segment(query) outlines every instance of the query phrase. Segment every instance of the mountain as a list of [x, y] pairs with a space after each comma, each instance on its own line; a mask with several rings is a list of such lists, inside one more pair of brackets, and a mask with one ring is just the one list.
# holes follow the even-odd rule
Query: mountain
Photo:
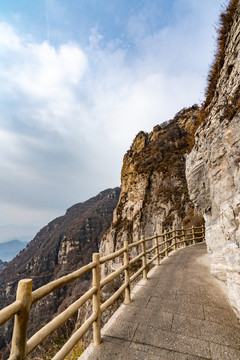
[[0, 259], [3, 261], [9, 261], [13, 259], [20, 251], [26, 247], [27, 243], [28, 242], [24, 242], [17, 240], [11, 240], [13, 241], [3, 242], [5, 243], [0, 243]]
[[194, 142], [194, 134], [199, 124], [199, 109], [196, 104], [190, 108], [181, 110], [173, 119], [164, 124], [155, 126], [151, 133], [140, 132], [135, 138], [131, 147], [124, 157], [121, 175], [121, 191], [118, 204], [114, 212], [113, 221], [110, 228], [104, 236], [100, 246], [100, 253], [103, 255], [122, 247], [124, 240], [137, 241], [140, 235], [150, 236], [155, 232], [162, 233], [164, 229], [168, 229], [174, 226], [178, 228], [193, 221], [203, 223], [202, 216], [198, 212], [189, 198], [185, 174], [185, 164], [186, 156], [190, 151]]
[[0, 272], [4, 269], [7, 264], [7, 262], [2, 262], [4, 261], [0, 260]]
[[[4, 307], [15, 300], [17, 284], [20, 279], [27, 278], [33, 278], [33, 290], [61, 276], [65, 275], [90, 262], [92, 257], [92, 253], [98, 252], [99, 244], [102, 236], [111, 224], [113, 211], [118, 201], [120, 190], [119, 188], [104, 190], [96, 196], [82, 203], [78, 203], [67, 210], [65, 215], [55, 219], [37, 233], [34, 239], [27, 244], [26, 248], [9, 263], [0, 274], [0, 308]], [[53, 318], [57, 313], [71, 302], [75, 301], [90, 285], [90, 275], [86, 275], [78, 281], [54, 292], [52, 296], [48, 297], [32, 307], [29, 324], [29, 334], [35, 332], [40, 326]], [[6, 344], [5, 341], [10, 342], [12, 325], [8, 323], [0, 329], [0, 348], [4, 348]], [[71, 323], [70, 322], [69, 327], [71, 331]]]
[[232, 0], [226, 10], [221, 16], [218, 37], [218, 46], [214, 62], [209, 75], [205, 101], [200, 111], [200, 120], [201, 124], [195, 136], [195, 144], [191, 153], [187, 158], [187, 178], [190, 197], [196, 206], [204, 215], [206, 222], [206, 240], [211, 262], [212, 274], [225, 281], [227, 285], [229, 300], [240, 317], [240, 202], [240, 71], [240, 49], [239, 45], [240, 23], [240, 0]]

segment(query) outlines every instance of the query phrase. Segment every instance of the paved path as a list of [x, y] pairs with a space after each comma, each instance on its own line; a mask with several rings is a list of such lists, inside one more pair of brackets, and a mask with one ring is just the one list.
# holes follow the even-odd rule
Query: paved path
[[129, 305], [122, 305], [102, 330], [103, 342], [99, 347], [90, 346], [79, 359], [81, 360], [184, 360], [210, 359], [215, 360], [240, 360], [240, 326], [237, 318], [228, 303], [227, 298], [223, 291], [220, 282], [210, 275], [209, 264], [205, 244], [198, 244], [174, 253], [162, 263], [160, 267], [155, 267], [151, 272], [147, 281], [141, 280], [134, 289], [134, 301]]

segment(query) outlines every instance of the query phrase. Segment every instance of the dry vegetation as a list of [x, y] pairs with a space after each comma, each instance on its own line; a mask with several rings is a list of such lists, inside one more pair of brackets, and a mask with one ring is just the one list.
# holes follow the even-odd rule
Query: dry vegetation
[[[144, 173], [156, 171], [160, 171], [166, 174], [173, 170], [176, 171], [182, 171], [182, 156], [191, 150], [194, 140], [194, 135], [195, 131], [188, 132], [187, 129], [184, 129], [179, 126], [178, 121], [181, 118], [188, 117], [190, 113], [194, 110], [198, 111], [198, 106], [195, 105], [190, 108], [186, 109], [182, 112], [177, 114], [171, 122], [164, 128], [159, 127], [158, 135], [154, 141], [146, 141], [145, 147], [138, 153], [130, 150], [127, 154], [128, 156], [135, 165], [134, 166], [137, 173]], [[192, 121], [196, 123], [192, 126], [196, 129], [198, 125], [197, 117]]]
[[[217, 83], [218, 82], [221, 70], [224, 64], [229, 37], [228, 36], [234, 21], [234, 16], [236, 12], [237, 7], [239, 0], [231, 0], [225, 11], [220, 15], [219, 28], [217, 32], [218, 33], [217, 42], [217, 47], [213, 63], [210, 69], [209, 74], [207, 80], [207, 86], [205, 94], [206, 98], [205, 102], [204, 102], [200, 112], [200, 122], [203, 122], [207, 115], [210, 110], [208, 107], [212, 101], [216, 93]], [[239, 94], [238, 89], [235, 93], [234, 98], [230, 99], [229, 105], [226, 106], [224, 117], [231, 120], [235, 114], [240, 108], [240, 103], [238, 95]], [[230, 64], [227, 70], [229, 76], [230, 76], [233, 66]]]
[[[190, 152], [194, 144], [194, 136], [199, 123], [198, 114], [200, 109], [196, 104], [191, 107], [183, 109], [175, 115], [174, 119], [163, 124], [155, 126], [153, 130], [150, 134], [141, 132], [136, 136], [130, 149], [125, 156], [121, 175], [122, 179], [122, 183], [127, 183], [131, 179], [131, 185], [143, 177], [146, 181], [146, 186], [143, 204], [140, 213], [136, 212], [130, 220], [122, 215], [124, 207], [129, 195], [122, 193], [116, 210], [117, 220], [114, 224], [114, 228], [117, 233], [123, 229], [127, 232], [130, 240], [133, 232], [133, 226], [136, 219], [140, 216], [144, 227], [144, 221], [148, 221], [144, 214], [144, 210], [147, 215], [147, 209], [154, 202], [154, 211], [161, 212], [161, 204], [166, 204], [165, 208], [170, 207], [169, 212], [165, 215], [165, 219], [162, 224], [165, 229], [171, 228], [177, 213], [180, 219], [184, 218], [186, 214], [186, 208], [191, 204], [188, 193], [185, 175], [185, 166], [186, 154]], [[157, 177], [160, 181], [155, 181]], [[158, 186], [153, 185], [158, 183]], [[134, 189], [134, 184], [132, 190]]]
[[198, 227], [204, 225], [205, 223], [204, 219], [201, 213], [201, 212], [196, 209], [192, 208], [189, 208], [186, 213], [186, 215], [184, 219], [183, 220], [183, 224], [184, 228], [188, 228], [193, 227], [191, 226]]

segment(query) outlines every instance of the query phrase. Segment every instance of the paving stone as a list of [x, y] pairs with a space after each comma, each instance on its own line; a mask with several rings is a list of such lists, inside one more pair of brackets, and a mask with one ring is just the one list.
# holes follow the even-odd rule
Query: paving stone
[[146, 308], [148, 303], [149, 303], [151, 297], [147, 294], [135, 294], [137, 295], [133, 295], [131, 299], [132, 300], [130, 304], [129, 305], [133, 308], [135, 307], [139, 309], [139, 308], [141, 309]]
[[142, 326], [137, 329], [132, 341], [140, 343], [148, 344], [162, 348], [176, 351], [191, 355], [199, 356], [207, 358], [210, 358], [210, 354], [209, 343], [206, 341], [179, 334], [174, 334], [171, 332], [163, 331], [151, 326], [145, 327], [147, 326]]
[[118, 359], [116, 360], [124, 359], [129, 347], [129, 343], [125, 341], [118, 342], [116, 343], [108, 341], [104, 339], [102, 343], [101, 344], [97, 346], [93, 346], [92, 344], [86, 349], [80, 357], [79, 359], [98, 360], [103, 360]]
[[239, 329], [232, 326], [230, 326], [223, 324], [219, 324], [205, 321], [204, 324], [201, 328], [201, 338], [207, 340], [212, 343], [216, 343], [225, 346], [231, 347], [240, 350], [240, 333]]
[[221, 324], [230, 324], [230, 325], [235, 327], [240, 328], [240, 324], [239, 319], [237, 319], [236, 315], [233, 310], [229, 309], [225, 309], [214, 307], [209, 306], [205, 305], [204, 307], [204, 311], [206, 320], [213, 322], [215, 322]]
[[240, 358], [240, 351], [232, 348], [226, 347], [216, 344], [210, 344], [210, 348], [212, 356], [212, 360], [239, 360]]
[[132, 342], [130, 345], [130, 347], [152, 355], [152, 354], [158, 356], [158, 359], [165, 360], [163, 359], [170, 360], [206, 360], [207, 358], [200, 357], [187, 354], [183, 354], [172, 350], [163, 349], [158, 347], [149, 345], [136, 343]]
[[166, 311], [166, 308], [168, 312], [174, 313], [177, 311], [179, 303], [174, 299], [162, 297], [163, 298], [153, 297], [152, 297], [148, 303], [146, 309], [150, 311], [153, 309], [157, 312]]
[[88, 349], [83, 354], [80, 358], [82, 360], [86, 355], [88, 360], [121, 360], [125, 359], [138, 360], [176, 360], [172, 357], [166, 357], [167, 353], [171, 352], [165, 352], [160, 349], [155, 353], [147, 351], [143, 351], [142, 346], [129, 346], [129, 344], [114, 338], [104, 338], [103, 343], [99, 346]]
[[136, 320], [137, 319], [139, 323], [145, 322], [145, 319], [147, 315], [145, 311], [145, 308], [142, 308], [141, 311], [139, 311], [140, 309], [136, 306], [131, 304], [124, 307], [124, 311], [123, 311], [116, 317], [116, 321], [127, 322], [135, 322]]
[[201, 296], [199, 292], [196, 293], [190, 290], [184, 289], [184, 287], [183, 286], [181, 290], [177, 292], [176, 297], [176, 299], [180, 302], [185, 302], [189, 303], [194, 304], [194, 305], [199, 304], [199, 297]]
[[196, 319], [202, 319], [202, 321], [205, 317], [204, 311], [202, 305], [198, 303], [197, 304], [193, 304], [190, 302], [182, 300], [177, 297], [177, 299], [161, 298], [161, 301], [157, 298], [151, 298], [148, 304], [146, 309], [149, 309], [154, 308], [156, 312], [160, 312], [165, 311], [177, 314], [185, 314], [189, 316], [191, 316]]
[[174, 354], [172, 351], [149, 345], [150, 344], [144, 344], [132, 342], [130, 346], [130, 348], [134, 349], [145, 354], [145, 356], [150, 356], [148, 355], [154, 356], [152, 355], [157, 356], [157, 359], [170, 360], [175, 360]]
[[135, 321], [130, 321], [132, 322], [126, 321], [122, 321], [119, 316], [115, 321], [114, 326], [109, 327], [105, 332], [104, 330], [104, 335], [111, 336], [109, 337], [114, 337], [130, 341], [133, 337], [136, 330], [139, 324], [137, 318], [135, 318]]
[[220, 296], [216, 295], [217, 293], [217, 289], [215, 294], [208, 293], [210, 294], [201, 294], [199, 298], [199, 304], [201, 304], [205, 306], [209, 306], [227, 310], [231, 309], [230, 308], [230, 307], [226, 299], [225, 299]]
[[201, 329], [204, 323], [204, 321], [182, 315], [176, 314], [174, 314], [172, 329], [173, 334], [174, 333], [181, 334], [191, 336], [197, 338], [201, 338], [202, 333]]
[[146, 324], [148, 326], [152, 326], [156, 328], [156, 329], [160, 329], [166, 331], [171, 331], [172, 329], [173, 313], [161, 312], [157, 313], [153, 313], [152, 316], [149, 316], [149, 312], [146, 311], [144, 315], [144, 324]]
[[174, 356], [174, 360], [207, 360], [208, 358], [190, 355], [188, 354], [176, 353], [175, 351]]
[[190, 316], [194, 319], [198, 319], [202, 320], [206, 317], [205, 316], [202, 304], [193, 304], [187, 301], [188, 300], [181, 302], [177, 299], [179, 303], [178, 310], [178, 314], [182, 314], [185, 315]]
[[174, 313], [174, 316], [172, 330], [175, 333], [185, 334], [185, 335], [194, 337], [199, 339], [208, 341], [212, 343], [216, 343], [235, 348], [240, 349], [240, 334], [239, 329], [232, 326], [225, 325], [212, 322], [208, 321], [197, 320], [190, 317], [182, 316]]

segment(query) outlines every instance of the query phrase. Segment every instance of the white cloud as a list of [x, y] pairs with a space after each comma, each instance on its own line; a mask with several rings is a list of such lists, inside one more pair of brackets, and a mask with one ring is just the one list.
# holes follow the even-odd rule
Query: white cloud
[[53, 97], [62, 98], [64, 88], [65, 86], [68, 91], [70, 86], [78, 83], [81, 79], [87, 67], [87, 60], [85, 55], [81, 49], [77, 45], [69, 44], [61, 46], [57, 50], [46, 42], [39, 45], [37, 44], [29, 44], [24, 49], [24, 64], [20, 64], [20, 68], [14, 66], [14, 70], [12, 74], [12, 80], [24, 91], [27, 96], [34, 96], [42, 98], [46, 98]]
[[[77, 103], [75, 91], [75, 87], [79, 85], [87, 68], [87, 58], [83, 51], [75, 44], [66, 44], [61, 46], [57, 49], [45, 42], [41, 44], [31, 43], [26, 43], [19, 38], [14, 33], [12, 28], [8, 26], [9, 38], [14, 35], [18, 40], [19, 46], [14, 48], [14, 58], [10, 62], [3, 62], [0, 66], [0, 73], [1, 83], [5, 85], [0, 90], [5, 101], [6, 101], [6, 95], [12, 98], [13, 104], [18, 98], [18, 113], [21, 118], [19, 122], [38, 123], [38, 126], [46, 126], [59, 132], [64, 131], [67, 127], [66, 120]], [[16, 117], [16, 108], [4, 115], [12, 117]], [[2, 48], [0, 43], [0, 53]]]
[[[129, 36], [135, 44], [135, 51], [130, 51], [127, 44], [115, 39], [104, 45], [103, 36], [94, 28], [90, 35], [89, 47], [83, 49], [78, 43], [69, 43], [56, 47], [46, 42], [40, 43], [19, 36], [9, 24], [0, 24], [0, 52], [3, 56], [0, 61], [0, 105], [2, 110], [0, 116], [0, 188], [5, 190], [1, 192], [0, 207], [0, 214], [14, 222], [14, 216], [23, 222], [36, 220], [38, 214], [42, 216], [44, 226], [46, 217], [42, 214], [54, 214], [58, 210], [61, 215], [69, 205], [85, 199], [110, 186], [120, 185], [120, 173], [123, 155], [131, 144], [134, 137], [140, 130], [151, 131], [152, 127], [172, 117], [179, 110], [198, 101], [204, 86], [203, 70], [207, 65], [205, 60], [207, 52], [203, 45], [199, 45], [203, 56], [198, 59], [193, 53], [194, 39], [186, 35], [192, 25], [187, 23], [189, 19], [182, 19], [186, 26], [169, 26], [150, 33], [145, 17], [140, 14], [128, 21]], [[201, 24], [199, 31], [203, 37], [198, 36], [198, 43], [205, 41], [203, 28], [206, 24]], [[22, 215], [17, 217], [22, 206]]]
[[17, 34], [15, 33], [13, 29], [9, 24], [5, 23], [0, 23], [0, 53], [1, 55], [5, 53], [7, 51], [19, 51], [21, 47], [21, 40]]

